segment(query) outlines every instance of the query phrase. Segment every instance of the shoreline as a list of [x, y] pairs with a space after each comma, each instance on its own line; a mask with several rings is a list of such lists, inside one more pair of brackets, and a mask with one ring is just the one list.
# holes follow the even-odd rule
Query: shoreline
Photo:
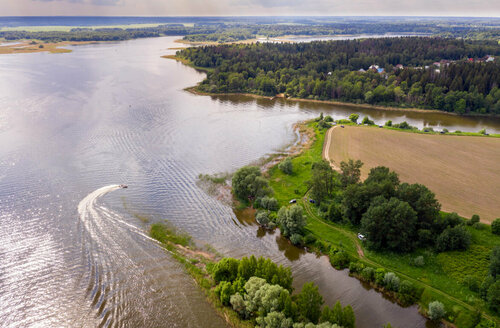
[[[17, 41], [0, 43], [0, 55], [9, 54], [17, 54], [34, 53], [47, 52], [52, 54], [65, 53], [71, 53], [72, 49], [62, 48], [68, 46], [74, 46], [92, 44], [97, 44], [101, 42], [95, 41], [72, 41], [50, 42], [45, 43], [45, 42], [37, 40], [23, 40], [21, 41]], [[15, 44], [8, 44], [13, 43]]]
[[[197, 95], [212, 96], [216, 97], [219, 96], [245, 96], [260, 99], [269, 99], [267, 100], [283, 99], [287, 101], [310, 103], [318, 103], [330, 105], [337, 105], [347, 107], [368, 109], [369, 110], [392, 111], [428, 113], [441, 114], [457, 117], [478, 117], [487, 118], [491, 117], [500, 118], [500, 115], [472, 114], [467, 114], [461, 115], [454, 113], [432, 109], [410, 108], [382, 106], [366, 104], [359, 104], [330, 100], [322, 100], [308, 99], [289, 97], [288, 98], [278, 95], [272, 97], [249, 93], [210, 93], [197, 90], [197, 85], [183, 89], [184, 90]], [[174, 54], [170, 56], [161, 56], [164, 58], [174, 59], [183, 63], [182, 58], [178, 59]], [[207, 72], [208, 70], [187, 64], [189, 66], [199, 70]]]
[[[244, 321], [230, 308], [223, 305], [220, 301], [212, 287], [213, 283], [212, 277], [208, 271], [207, 266], [214, 265], [219, 260], [224, 257], [210, 246], [206, 246], [205, 249], [199, 247], [192, 241], [190, 235], [178, 234], [177, 230], [172, 232], [168, 224], [163, 223], [157, 223], [150, 226], [149, 236], [157, 241], [165, 251], [169, 253], [177, 262], [184, 266], [185, 271], [193, 280], [197, 288], [205, 295], [205, 299], [219, 317], [226, 322], [228, 326], [235, 328], [248, 328], [253, 327]], [[159, 227], [160, 233], [152, 231]], [[176, 240], [180, 237], [187, 240]]]
[[[360, 104], [331, 100], [323, 100], [307, 99], [291, 97], [287, 97], [282, 94], [279, 94], [272, 97], [249, 93], [242, 92], [232, 93], [211, 93], [197, 90], [200, 81], [197, 85], [185, 88], [184, 90], [197, 95], [214, 96], [246, 96], [261, 99], [266, 99], [273, 100], [277, 98], [280, 98], [294, 102], [317, 103], [331, 105], [336, 105], [354, 108], [361, 108], [370, 110], [391, 111], [410, 112], [442, 114], [457, 117], [480, 117], [487, 118], [492, 117], [499, 118], [500, 114], [477, 114], [479, 113], [470, 114], [470, 113], [461, 115], [454, 113], [434, 109], [410, 108], [398, 107], [364, 104]], [[176, 55], [165, 55], [161, 58], [176, 60], [192, 68], [208, 73], [211, 69], [195, 66], [189, 60], [179, 57]]]

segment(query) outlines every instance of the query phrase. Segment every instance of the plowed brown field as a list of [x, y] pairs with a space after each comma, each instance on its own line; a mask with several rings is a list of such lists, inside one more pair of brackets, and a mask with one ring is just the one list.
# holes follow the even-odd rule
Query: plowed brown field
[[442, 210], [449, 212], [453, 211], [469, 219], [474, 214], [480, 215], [482, 222], [489, 223], [496, 218], [500, 217], [500, 138], [465, 136], [429, 135], [405, 132], [369, 127], [346, 126], [345, 128], [336, 128], [330, 132], [325, 140], [325, 147], [329, 146], [328, 152], [325, 148], [324, 154], [328, 154], [334, 165], [339, 166], [340, 162], [349, 158], [359, 159], [365, 163], [362, 169], [362, 178], [366, 178], [370, 168], [381, 165], [386, 166], [398, 173], [402, 182], [424, 184], [435, 193], [442, 206]]

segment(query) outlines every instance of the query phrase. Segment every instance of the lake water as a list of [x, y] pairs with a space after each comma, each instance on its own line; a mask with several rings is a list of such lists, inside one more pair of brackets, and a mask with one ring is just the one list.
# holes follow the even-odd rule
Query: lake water
[[[173, 53], [174, 39], [167, 37], [73, 47], [74, 52], [66, 54], [22, 54], [1, 56], [0, 64], [0, 265], [0, 323], [10, 327], [116, 326], [145, 327], [221, 327], [225, 325], [206, 302], [204, 296], [179, 264], [147, 237], [148, 224], [166, 219], [193, 236], [200, 245], [211, 244], [223, 255], [239, 257], [253, 254], [267, 256], [280, 263], [292, 267], [297, 289], [307, 280], [318, 284], [327, 304], [332, 305], [337, 300], [354, 306], [358, 327], [379, 327], [388, 322], [397, 327], [424, 327], [427, 321], [417, 313], [416, 307], [402, 308], [348, 276], [347, 272], [333, 270], [325, 257], [319, 258], [291, 246], [276, 233], [266, 235], [250, 220], [239, 220], [231, 208], [206, 194], [196, 184], [199, 173], [231, 172], [295, 141], [293, 123], [324, 113], [338, 118], [356, 112], [367, 115], [379, 122], [391, 119], [395, 122], [406, 120], [414, 126], [430, 125], [473, 132], [485, 127], [492, 132], [500, 132], [500, 124], [493, 120], [454, 117], [446, 115], [364, 110], [321, 104], [297, 103], [282, 100], [274, 101], [237, 96], [227, 97], [197, 96], [182, 90], [199, 82], [205, 75], [174, 61], [162, 59], [161, 55]], [[118, 189], [115, 184], [128, 183], [129, 189]]]

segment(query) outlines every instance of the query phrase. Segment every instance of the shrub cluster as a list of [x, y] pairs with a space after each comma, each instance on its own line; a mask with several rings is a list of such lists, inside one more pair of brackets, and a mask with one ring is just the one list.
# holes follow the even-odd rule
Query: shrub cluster
[[232, 258], [224, 258], [210, 268], [211, 275], [216, 283], [214, 291], [223, 305], [230, 306], [243, 319], [252, 321], [257, 327], [308, 328], [354, 328], [355, 322], [354, 312], [350, 306], [342, 307], [338, 301], [332, 309], [326, 306], [321, 310], [324, 301], [316, 286], [312, 283], [304, 284], [300, 293], [292, 295], [292, 278], [290, 269], [277, 265], [269, 259], [251, 257], [239, 260]]

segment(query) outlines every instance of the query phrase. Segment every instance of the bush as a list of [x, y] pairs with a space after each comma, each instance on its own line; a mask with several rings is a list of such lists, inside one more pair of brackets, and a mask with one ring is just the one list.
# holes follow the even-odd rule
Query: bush
[[393, 121], [389, 120], [385, 123], [385, 126], [391, 127], [392, 126], [392, 122]]
[[464, 226], [457, 226], [452, 228], [450, 227], [446, 228], [437, 239], [436, 246], [438, 251], [442, 252], [452, 250], [465, 250], [469, 248], [471, 241], [471, 236]]
[[386, 273], [387, 273], [385, 269], [381, 268], [377, 268], [375, 272], [375, 283], [378, 285], [383, 286], [384, 284], [384, 278]]
[[266, 226], [268, 225], [270, 221], [269, 218], [267, 211], [259, 211], [256, 215], [256, 217], [255, 218], [258, 224], [265, 227]]
[[321, 129], [327, 129], [331, 127], [331, 125], [325, 121], [323, 120], [318, 123], [318, 128]]
[[233, 295], [230, 298], [230, 303], [235, 311], [242, 316], [244, 316], [246, 308], [243, 297], [239, 294], [238, 293]]
[[484, 319], [481, 320], [479, 324], [474, 327], [476, 328], [497, 328], [497, 324], [493, 321], [484, 318]]
[[342, 269], [347, 268], [350, 262], [350, 258], [348, 254], [344, 251], [342, 250], [337, 252], [332, 255], [334, 256], [330, 255], [330, 261], [332, 265], [333, 266], [337, 269]]
[[351, 121], [347, 119], [340, 119], [336, 121], [338, 125], [339, 124], [347, 124], [351, 123]]
[[304, 244], [309, 245], [314, 244], [316, 242], [317, 238], [312, 234], [307, 234], [304, 238]]
[[289, 208], [283, 207], [279, 210], [278, 215], [277, 222], [280, 226], [283, 234], [286, 237], [296, 234], [301, 235], [305, 227], [306, 223], [306, 219], [303, 213], [303, 208], [298, 205], [294, 205]]
[[215, 292], [219, 297], [219, 298], [224, 305], [229, 305], [231, 296], [234, 293], [231, 282], [223, 281], [215, 288]]
[[374, 268], [371, 267], [367, 267], [362, 270], [361, 275], [364, 280], [367, 281], [371, 282], [374, 281], [375, 277], [375, 272]]
[[486, 129], [482, 129], [477, 133], [485, 135], [486, 133]]
[[418, 256], [413, 259], [412, 258], [411, 265], [412, 265], [416, 267], [423, 267], [425, 264], [424, 257], [422, 256]]
[[464, 278], [463, 283], [464, 285], [468, 287], [468, 289], [474, 292], [479, 292], [481, 283], [475, 276], [468, 275]]
[[389, 272], [385, 274], [383, 282], [384, 285], [387, 290], [393, 291], [397, 292], [399, 289], [400, 280], [398, 276], [396, 276], [396, 274], [392, 272]]
[[446, 312], [442, 303], [438, 301], [434, 301], [429, 303], [429, 307], [428, 314], [430, 319], [433, 320], [439, 320], [443, 318], [445, 316]]
[[350, 262], [349, 267], [350, 274], [351, 273], [361, 273], [364, 268], [364, 264], [360, 262]]
[[340, 204], [336, 203], [332, 203], [328, 208], [327, 216], [328, 220], [335, 222], [338, 222], [342, 220], [342, 208]]
[[290, 241], [295, 245], [302, 245], [303, 241], [303, 239], [301, 235], [296, 233], [290, 236]]
[[272, 211], [277, 211], [279, 208], [278, 201], [273, 197], [272, 197], [265, 196], [261, 198], [259, 202], [260, 207]]
[[485, 300], [487, 299], [488, 291], [491, 286], [495, 281], [495, 279], [491, 276], [486, 276], [480, 286], [480, 294], [481, 298]]
[[497, 280], [500, 276], [500, 246], [495, 246], [497, 247], [494, 247], [490, 255], [490, 259], [489, 274], [495, 278]]
[[350, 114], [349, 119], [351, 122], [356, 123], [357, 123], [357, 121], [359, 117], [359, 115], [357, 114], [352, 113], [354, 114]]
[[362, 121], [362, 124], [374, 125], [375, 124], [374, 121], [370, 120], [369, 118], [365, 116]]
[[494, 220], [491, 225], [491, 230], [493, 234], [500, 235], [500, 218], [498, 218]]
[[231, 282], [235, 280], [238, 272], [239, 260], [232, 258], [223, 258], [213, 267], [212, 276], [216, 283], [217, 282], [226, 281]]
[[289, 175], [292, 174], [293, 170], [293, 166], [292, 162], [290, 158], [287, 158], [279, 164], [278, 167], [282, 172]]
[[487, 301], [489, 308], [498, 313], [500, 310], [500, 280], [492, 284], [489, 288], [487, 294]]
[[332, 117], [329, 115], [328, 115], [324, 117], [324, 121], [327, 122], [332, 122], [334, 121]]
[[471, 226], [475, 224], [480, 222], [480, 218], [479, 215], [475, 214], [474, 214], [468, 222], [467, 220], [467, 225]]
[[414, 303], [417, 302], [420, 296], [419, 293], [417, 289], [410, 281], [405, 280], [403, 281], [402, 281], [399, 287], [399, 297], [402, 302], [406, 305], [409, 305]]

